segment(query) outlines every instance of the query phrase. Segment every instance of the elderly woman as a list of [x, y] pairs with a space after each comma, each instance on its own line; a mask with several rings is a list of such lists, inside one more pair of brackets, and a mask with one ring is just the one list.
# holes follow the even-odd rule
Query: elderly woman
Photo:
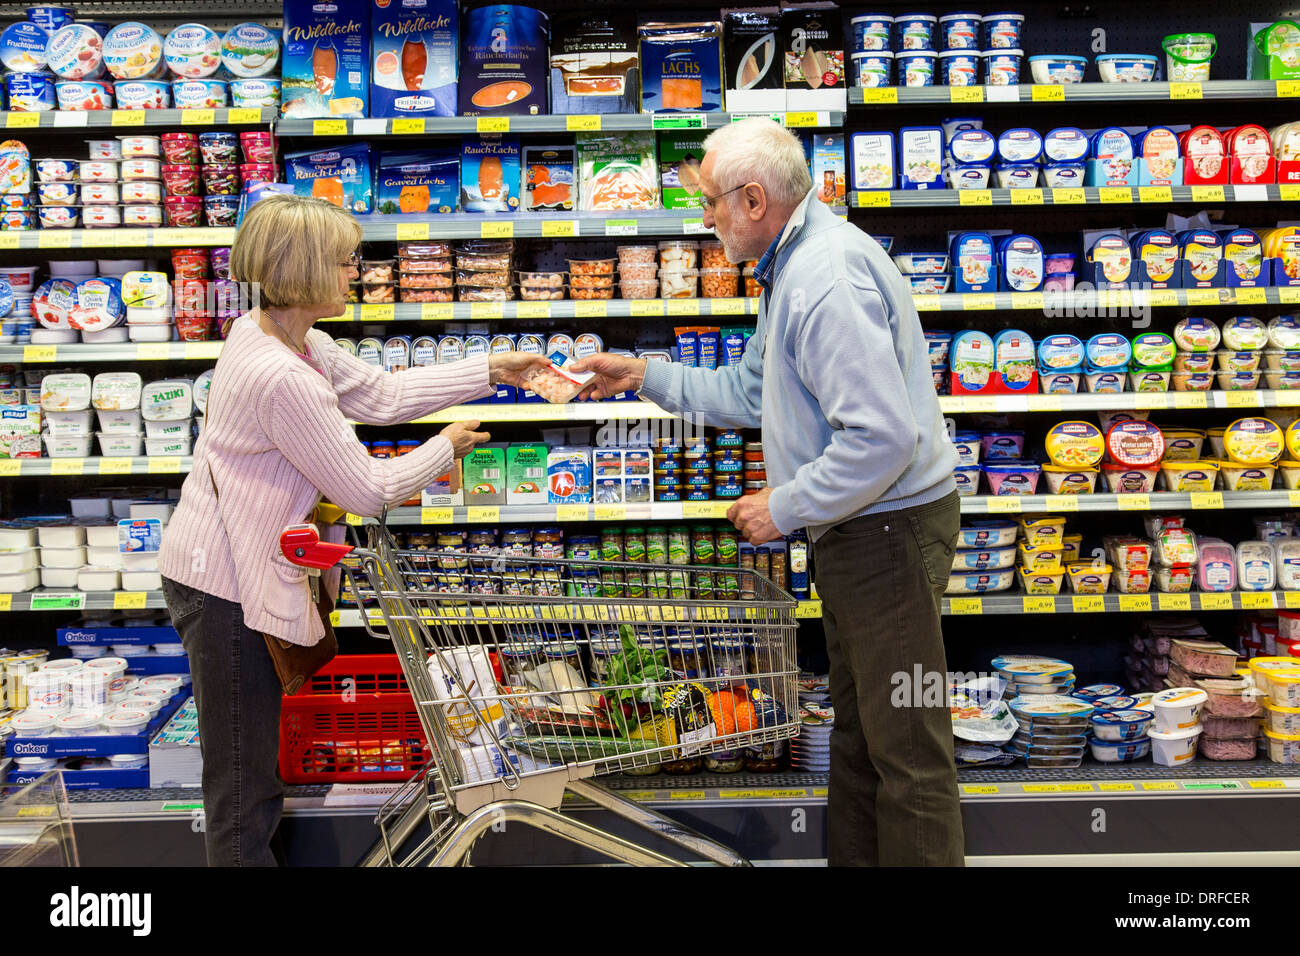
[[263, 635], [311, 647], [325, 635], [305, 570], [286, 562], [277, 543], [283, 527], [305, 521], [322, 497], [353, 513], [372, 516], [420, 491], [488, 436], [473, 422], [454, 423], [410, 453], [387, 461], [369, 457], [349, 421], [390, 426], [490, 394], [495, 383], [520, 384], [520, 373], [546, 359], [511, 352], [389, 374], [359, 361], [312, 324], [344, 312], [349, 280], [356, 279], [361, 228], [351, 215], [321, 200], [279, 195], [259, 202], [249, 211], [231, 250], [231, 277], [256, 289], [260, 306], [232, 322], [212, 382], [203, 431], [195, 449], [193, 468], [164, 537], [159, 564], [169, 611], [190, 659], [202, 747], [208, 865], [274, 865], [283, 858], [271, 848], [284, 803], [277, 758], [282, 689]]

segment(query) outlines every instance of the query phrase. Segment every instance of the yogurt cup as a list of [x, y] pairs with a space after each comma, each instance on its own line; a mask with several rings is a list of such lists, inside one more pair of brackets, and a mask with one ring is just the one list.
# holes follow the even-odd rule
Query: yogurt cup
[[150, 718], [147, 711], [135, 709], [130, 710], [120, 709], [104, 715], [102, 725], [108, 733], [122, 735], [137, 735], [143, 733], [149, 724]]
[[80, 206], [60, 206], [43, 206], [38, 209], [40, 225], [44, 229], [67, 228], [77, 228], [80, 224]]
[[895, 56], [897, 65], [898, 85], [911, 88], [926, 87], [934, 85], [938, 54], [930, 51], [918, 50], [899, 51]]
[[83, 205], [115, 205], [120, 203], [121, 199], [119, 184], [115, 182], [98, 181], [85, 183], [80, 189], [80, 200]]
[[14, 112], [40, 112], [54, 110], [57, 104], [55, 78], [47, 73], [26, 72], [4, 74], [4, 87], [10, 110]]
[[1080, 163], [1049, 163], [1042, 168], [1042, 176], [1043, 184], [1050, 188], [1070, 188], [1082, 186], [1085, 178], [1086, 167]]
[[135, 181], [156, 181], [160, 179], [162, 163], [157, 159], [151, 158], [132, 158], [123, 160], [120, 164], [120, 174], [122, 182]]
[[90, 160], [78, 162], [77, 167], [79, 176], [82, 182], [116, 182], [119, 178], [119, 161]]
[[211, 109], [227, 107], [229, 99], [227, 82], [219, 80], [198, 79], [194, 80], [175, 80], [172, 85], [172, 95], [175, 108], [180, 109], [202, 108]]
[[165, 198], [164, 203], [165, 217], [168, 225], [178, 227], [196, 227], [200, 225], [203, 206], [203, 199], [196, 197], [173, 197]]
[[199, 168], [198, 164], [174, 164], [169, 163], [160, 165], [160, 175], [168, 196], [202, 196]]
[[275, 72], [280, 56], [280, 35], [259, 23], [246, 22], [238, 24], [227, 31], [221, 39], [221, 55], [222, 65], [232, 76], [242, 78], [258, 78], [265, 77]]
[[37, 183], [37, 190], [38, 196], [42, 206], [75, 206], [80, 204], [80, 188], [76, 183], [58, 182], [56, 183]]
[[115, 82], [114, 91], [119, 109], [166, 109], [172, 106], [172, 95], [171, 86], [168, 82], [159, 80], [134, 80]]
[[49, 41], [49, 33], [30, 21], [20, 21], [6, 27], [0, 35], [0, 63], [7, 72], [36, 72], [44, 69], [46, 64], [46, 52]]
[[86, 111], [112, 109], [114, 105], [113, 86], [105, 81], [89, 80], [64, 80], [55, 83], [58, 109], [64, 111]]
[[85, 228], [114, 228], [122, 224], [122, 207], [117, 205], [82, 206], [82, 223]]
[[115, 139], [87, 140], [88, 152], [88, 158], [92, 160], [120, 160], [122, 156], [122, 138]]
[[161, 137], [150, 135], [133, 135], [119, 137], [120, 151], [122, 158], [158, 158], [161, 154]]
[[1128, 762], [1144, 759], [1150, 754], [1152, 746], [1151, 740], [1146, 737], [1120, 741], [1109, 741], [1094, 737], [1089, 742], [1090, 751], [1095, 760], [1105, 763]]
[[42, 773], [54, 770], [59, 766], [59, 761], [53, 758], [33, 757], [19, 757], [14, 759], [16, 773]]
[[241, 182], [237, 164], [205, 164], [201, 167], [201, 178], [204, 189], [204, 194], [208, 196], [220, 196], [239, 197]]
[[196, 165], [200, 162], [199, 141], [198, 134], [187, 132], [172, 132], [163, 134], [160, 138], [160, 144], [163, 158], [167, 164], [178, 165]]
[[155, 75], [163, 61], [163, 39], [159, 33], [147, 25], [139, 22], [127, 21], [114, 26], [102, 40], [103, 60], [108, 71], [118, 80], [144, 80]]
[[52, 712], [27, 710], [14, 716], [10, 722], [16, 736], [21, 737], [45, 737], [53, 733], [56, 727], [57, 715]]
[[1147, 732], [1151, 741], [1153, 762], [1163, 766], [1181, 766], [1195, 761], [1197, 740], [1201, 732], [1202, 726], [1198, 723], [1188, 728], [1166, 731], [1154, 728]]
[[1151, 82], [1155, 77], [1158, 61], [1157, 56], [1141, 54], [1121, 54], [1116, 53], [1097, 55], [1096, 62], [1101, 83], [1120, 83]]
[[[239, 135], [239, 142], [244, 164], [257, 164], [273, 166], [276, 158], [276, 141], [274, 135], [265, 130], [244, 130]], [[233, 162], [233, 159], [225, 159], [224, 162]], [[204, 162], [217, 162], [218, 160], [208, 160]]]
[[1024, 58], [1023, 51], [1017, 48], [1002, 48], [983, 51], [985, 84], [992, 86], [1006, 86], [1015, 85], [1020, 82], [1021, 66]]
[[207, 226], [214, 227], [234, 227], [236, 223], [240, 200], [238, 196], [215, 195], [204, 197], [204, 220]]
[[269, 77], [238, 79], [229, 81], [229, 92], [231, 105], [236, 108], [245, 108], [278, 109], [281, 105], [282, 89], [281, 80]]
[[217, 33], [205, 25], [197, 23], [184, 23], [170, 30], [163, 44], [163, 56], [169, 70], [175, 75], [184, 79], [199, 79], [211, 76], [222, 66], [221, 54], [222, 42]]
[[56, 76], [65, 80], [94, 80], [105, 73], [103, 40], [94, 29], [84, 24], [72, 23], [59, 28], [50, 38], [46, 51], [47, 68]]
[[125, 754], [123, 755], [111, 755], [107, 757], [111, 767], [115, 769], [140, 769], [148, 766], [148, 754]]

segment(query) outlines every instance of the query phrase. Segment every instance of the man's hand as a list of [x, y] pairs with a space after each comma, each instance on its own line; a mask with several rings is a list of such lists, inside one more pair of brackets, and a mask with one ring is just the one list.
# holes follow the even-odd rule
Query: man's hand
[[577, 397], [582, 400], [592, 399], [599, 400], [630, 390], [634, 391], [640, 388], [644, 380], [647, 360], [607, 353], [599, 353], [587, 357], [567, 367], [571, 372], [578, 373], [590, 371], [596, 373], [594, 378]]
[[756, 494], [745, 496], [731, 506], [726, 516], [750, 544], [759, 545], [782, 538], [782, 534], [776, 527], [771, 517], [769, 503], [771, 489], [764, 489]]

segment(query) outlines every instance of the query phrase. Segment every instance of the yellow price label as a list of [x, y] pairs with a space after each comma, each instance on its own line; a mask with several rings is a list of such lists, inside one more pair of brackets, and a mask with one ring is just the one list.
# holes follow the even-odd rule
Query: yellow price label
[[1044, 202], [1044, 194], [1042, 189], [1033, 188], [1025, 189], [1009, 189], [1012, 205], [1042, 205]]
[[1105, 611], [1105, 604], [1103, 595], [1076, 595], [1072, 597], [1072, 610], [1076, 613], [1100, 613]]
[[959, 400], [961, 404], [959, 410], [974, 414], [990, 414], [998, 411], [997, 399], [992, 397], [968, 397], [963, 400]]
[[1132, 202], [1132, 190], [1128, 187], [1098, 187], [1098, 194], [1101, 203], [1128, 203]]
[[1229, 593], [1201, 593], [1199, 596], [1199, 605], [1201, 610], [1213, 611], [1218, 610], [1233, 610], [1233, 596]]
[[0, 594], [0, 612], [9, 612], [12, 608], [12, 594], [7, 593], [3, 594]]
[[549, 318], [551, 314], [551, 306], [549, 301], [527, 301], [518, 303], [514, 310], [516, 318], [523, 319]]
[[1218, 510], [1223, 508], [1223, 496], [1221, 492], [1192, 492], [1190, 496], [1192, 508], [1200, 510]]
[[1220, 294], [1217, 290], [1209, 289], [1189, 289], [1186, 294], [1188, 304], [1192, 306], [1215, 306], [1221, 304], [1221, 298]]
[[467, 521], [473, 523], [494, 523], [500, 521], [500, 508], [497, 506], [472, 506], [467, 509]]
[[1257, 391], [1238, 390], [1224, 392], [1225, 405], [1229, 408], [1262, 407], [1263, 403], [1261, 396]]
[[1092, 783], [1063, 783], [1058, 785], [1059, 792], [1094, 792], [1094, 787]]
[[1159, 610], [1164, 611], [1191, 611], [1191, 594], [1168, 594], [1162, 593], [1157, 595], [1157, 602]]
[[214, 124], [216, 118], [214, 109], [183, 109], [181, 112], [181, 125], [199, 125], [210, 126]]
[[132, 473], [132, 459], [128, 458], [100, 458], [98, 465], [98, 473], [101, 475], [127, 475]]
[[816, 112], [810, 111], [805, 111], [801, 112], [786, 112], [784, 118], [786, 128], [797, 128], [816, 127], [818, 124], [818, 117]]
[[987, 510], [990, 514], [1005, 513], [1021, 513], [1023, 509], [1020, 496], [993, 496], [988, 499]]
[[1236, 303], [1244, 305], [1263, 305], [1267, 303], [1267, 295], [1265, 289], [1261, 288], [1238, 288], [1235, 293]]
[[1243, 609], [1252, 610], [1259, 610], [1272, 609], [1276, 606], [1274, 595], [1269, 592], [1241, 592], [1241, 605]]
[[601, 131], [601, 116], [597, 114], [580, 114], [566, 116], [566, 129], [571, 132], [582, 131]]
[[392, 120], [391, 127], [391, 132], [396, 135], [416, 135], [425, 133], [425, 120], [422, 118], [411, 118], [396, 118]]
[[195, 359], [215, 359], [220, 356], [222, 342], [198, 342], [196, 343], [184, 343], [182, 351], [183, 357], [188, 360]]
[[727, 502], [687, 502], [682, 505], [682, 513], [683, 519], [701, 519], [724, 518], [731, 505]]
[[360, 318], [364, 321], [368, 320], [381, 321], [387, 321], [395, 319], [395, 304], [375, 304], [367, 303], [360, 306]]
[[1179, 783], [1171, 781], [1158, 781], [1156, 782], [1143, 782], [1141, 785], [1143, 790], [1164, 792], [1175, 791], [1179, 790]]
[[136, 349], [136, 359], [142, 361], [165, 360], [171, 357], [171, 346], [166, 343], [139, 343]]
[[364, 525], [364, 519], [362, 516], [351, 513], [345, 513], [344, 518], [346, 524], [350, 526], [357, 527]]
[[22, 460], [18, 459], [0, 459], [0, 477], [5, 478], [17, 477], [21, 474], [22, 468]]
[[627, 507], [624, 505], [595, 505], [595, 520], [600, 521], [622, 521], [627, 519]]
[[480, 224], [480, 238], [490, 239], [513, 238], [514, 234], [514, 223], [510, 221], [486, 221]]
[[1097, 785], [1102, 792], [1134, 792], [1137, 786], [1133, 783], [1119, 783], [1101, 782]]
[[1169, 406], [1169, 397], [1167, 394], [1155, 393], [1139, 393], [1135, 396], [1134, 405], [1135, 409], [1167, 409]]
[[407, 224], [396, 224], [395, 229], [395, 237], [397, 241], [416, 241], [427, 240], [430, 235], [430, 229], [428, 223], [411, 223]]
[[1191, 197], [1193, 201], [1197, 203], [1214, 202], [1221, 202], [1225, 201], [1225, 191], [1223, 186], [1218, 185], [1191, 186]]
[[556, 506], [556, 520], [564, 522], [580, 521], [584, 521], [588, 520], [589, 514], [589, 509], [587, 505], [583, 504], [561, 504]]
[[1079, 509], [1079, 495], [1049, 495], [1044, 495], [1044, 502], [1045, 506], [1049, 511], [1072, 512], [1078, 513]]
[[53, 476], [78, 476], [83, 474], [84, 470], [84, 459], [79, 458], [73, 459], [60, 459], [51, 459], [50, 474]]
[[709, 300], [710, 314], [716, 316], [742, 316], [746, 314], [746, 300], [739, 298], [717, 298]]
[[228, 123], [233, 124], [255, 124], [261, 122], [262, 109], [254, 108], [233, 108], [228, 111]]
[[313, 136], [347, 135], [348, 131], [348, 122], [345, 120], [333, 119], [318, 119], [313, 122]]
[[57, 346], [51, 345], [26, 345], [23, 350], [23, 363], [37, 363], [52, 362], [56, 360], [57, 352]]
[[37, 128], [40, 124], [40, 113], [36, 112], [9, 112], [6, 117], [6, 128]]
[[1119, 511], [1145, 511], [1150, 510], [1150, 498], [1148, 494], [1139, 494], [1120, 494], [1116, 495], [1116, 504]]
[[958, 189], [959, 201], [960, 206], [992, 206], [992, 191], [988, 189]]
[[1055, 613], [1056, 605], [1055, 598], [1048, 596], [1035, 596], [1031, 597], [1023, 597], [1022, 604], [1023, 613], [1030, 614], [1048, 614]]
[[113, 110], [110, 121], [112, 126], [136, 126], [143, 125], [145, 121], [145, 110]]
[[575, 318], [583, 319], [586, 318], [604, 318], [607, 314], [607, 303], [601, 300], [589, 301], [579, 300], [574, 303], [574, 312]]
[[1011, 293], [1011, 299], [1012, 309], [1021, 310], [1042, 311], [1046, 308], [1045, 297], [1043, 293]]
[[340, 611], [336, 610], [330, 613], [329, 619], [331, 627], [337, 628], [341, 626], [342, 616]]
[[67, 249], [72, 247], [73, 234], [69, 231], [49, 230], [41, 230], [37, 236], [37, 247], [44, 249]]
[[984, 103], [984, 89], [980, 86], [954, 86], [949, 88], [950, 96], [950, 102], [956, 104]]
[[1207, 396], [1203, 393], [1195, 392], [1193, 393], [1176, 393], [1172, 396], [1174, 408], [1183, 409], [1204, 409], [1208, 407]]
[[1279, 301], [1283, 304], [1300, 304], [1300, 287], [1280, 287], [1278, 290]]
[[961, 295], [962, 311], [993, 311], [996, 307], [996, 298], [994, 294], [984, 293], [966, 293]]
[[0, 249], [18, 249], [20, 246], [20, 234], [17, 232], [9, 232], [0, 232]]
[[1170, 290], [1151, 290], [1146, 293], [1147, 303], [1153, 307], [1175, 307], [1179, 305], [1179, 300], [1177, 292]]
[[454, 303], [425, 303], [421, 305], [420, 316], [421, 320], [427, 321], [442, 320], [448, 320], [454, 317]]
[[885, 208], [891, 206], [891, 194], [887, 191], [881, 190], [857, 191], [857, 207], [862, 208]]
[[1033, 102], [1063, 102], [1065, 99], [1065, 90], [1063, 85], [1055, 84], [1048, 85], [1034, 85], [1031, 89], [1031, 98]]
[[1283, 201], [1300, 201], [1300, 184], [1280, 184], [1278, 188], [1279, 190], [1279, 199]]
[[1276, 97], [1283, 98], [1300, 97], [1300, 81], [1294, 80], [1278, 80], [1276, 83]]
[[664, 302], [660, 300], [632, 300], [629, 306], [629, 315], [633, 317], [641, 317], [664, 316]]
[[1061, 412], [1063, 409], [1063, 403], [1059, 395], [1043, 395], [1030, 397], [1030, 407], [1032, 411], [1045, 412]]
[[864, 104], [898, 104], [898, 90], [894, 87], [884, 87], [882, 88], [866, 88], [862, 90], [862, 99]]
[[1167, 204], [1172, 202], [1172, 191], [1171, 187], [1163, 186], [1141, 186], [1139, 189], [1139, 201], [1143, 203], [1165, 203]]
[[670, 316], [698, 316], [700, 313], [700, 304], [698, 299], [670, 299], [666, 301], [666, 313]]
[[1283, 597], [1283, 603], [1286, 608], [1296, 608], [1300, 607], [1300, 591], [1285, 591]]
[[146, 592], [119, 592], [114, 595], [114, 610], [131, 609], [144, 609], [147, 605], [147, 598], [148, 596]]
[[1023, 784], [1022, 791], [1028, 793], [1036, 793], [1059, 792], [1060, 785], [1056, 784]]
[[150, 474], [179, 474], [181, 470], [181, 459], [178, 457], [153, 457], [148, 460], [147, 472]]
[[999, 787], [996, 785], [989, 785], [962, 785], [962, 791], [967, 794], [995, 794], [999, 793]]
[[919, 311], [941, 311], [943, 302], [941, 295], [929, 294], [914, 294], [913, 299], [915, 308]]
[[508, 115], [500, 117], [479, 117], [476, 122], [476, 131], [480, 134], [490, 134], [505, 133], [509, 131], [510, 123]]
[[1285, 789], [1285, 781], [1277, 779], [1269, 779], [1265, 780], [1252, 780], [1248, 781], [1248, 786], [1252, 789]]
[[1170, 82], [1169, 87], [1170, 100], [1198, 100], [1203, 98], [1202, 84], [1198, 82]]
[[983, 614], [982, 599], [977, 597], [975, 598], [952, 598], [950, 601], [950, 613], [953, 615], [978, 615]]
[[504, 309], [503, 304], [499, 303], [483, 302], [470, 303], [470, 315], [472, 319], [501, 319], [504, 315]]
[[547, 220], [542, 223], [542, 238], [569, 238], [577, 235], [577, 222], [573, 220]]
[[184, 245], [193, 241], [189, 230], [184, 228], [163, 228], [151, 230], [151, 237], [155, 245], [166, 246]]
[[1081, 188], [1054, 188], [1051, 193], [1053, 204], [1062, 205], [1086, 204], [1086, 191]]
[[441, 525], [450, 524], [453, 520], [453, 509], [449, 507], [422, 507], [421, 512], [420, 521], [422, 525]]
[[1152, 600], [1150, 594], [1120, 594], [1118, 598], [1119, 610], [1123, 612], [1148, 612], [1152, 610]]

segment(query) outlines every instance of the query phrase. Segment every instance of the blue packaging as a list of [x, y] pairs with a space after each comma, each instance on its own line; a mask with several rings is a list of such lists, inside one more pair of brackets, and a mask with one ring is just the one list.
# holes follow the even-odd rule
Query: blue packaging
[[1012, 12], [988, 14], [981, 18], [983, 30], [985, 50], [998, 50], [1019, 48], [1024, 18], [1023, 14]]
[[370, 115], [376, 117], [422, 116], [455, 116], [457, 107], [459, 13], [456, 0], [377, 0], [371, 11], [371, 46]]
[[952, 159], [959, 164], [978, 164], [990, 162], [996, 149], [996, 140], [990, 132], [982, 129], [961, 130], [950, 138], [947, 148]]
[[26, 8], [27, 19], [50, 35], [62, 27], [75, 21], [76, 17], [73, 9], [66, 7], [50, 5], [39, 5]]
[[1034, 130], [1026, 128], [1016, 128], [1005, 131], [997, 138], [997, 156], [1001, 163], [1007, 164], [1030, 163], [1037, 162], [1043, 153], [1044, 141], [1042, 136]]
[[939, 48], [946, 51], [979, 50], [981, 41], [981, 18], [979, 14], [966, 12], [943, 15], [939, 19]]
[[368, 213], [372, 211], [372, 163], [371, 146], [362, 143], [309, 152], [289, 154], [285, 156], [286, 174], [295, 194], [335, 200], [341, 193], [343, 208], [354, 213]]
[[1015, 292], [1027, 292], [1038, 291], [1042, 286], [1045, 275], [1043, 251], [1040, 243], [1029, 235], [1013, 235], [1001, 241], [999, 248], [999, 256], [1001, 264], [1000, 281], [1006, 289]]
[[549, 503], [583, 503], [591, 501], [592, 485], [592, 471], [589, 452], [586, 448], [555, 447], [548, 454], [547, 476]]
[[335, 118], [359, 118], [367, 115], [369, 91], [370, 0], [284, 0], [283, 11], [282, 116], [296, 118], [326, 117]]
[[719, 344], [720, 330], [710, 328], [701, 330], [698, 334], [699, 360], [699, 367], [711, 370], [716, 370], [718, 366]]
[[979, 292], [996, 291], [997, 287], [993, 240], [988, 234], [971, 232], [958, 235], [953, 242], [952, 261], [955, 292]]
[[950, 86], [973, 86], [978, 85], [982, 58], [978, 52], [969, 50], [949, 50], [939, 54], [941, 76], [943, 85]]
[[1083, 130], [1073, 127], [1063, 127], [1051, 130], [1044, 138], [1043, 155], [1048, 162], [1071, 163], [1079, 162], [1087, 158], [1090, 147], [1089, 138]]
[[46, 64], [46, 49], [50, 36], [40, 27], [33, 22], [21, 21], [5, 28], [0, 34], [0, 63], [6, 71], [19, 72], [30, 72], [42, 70]]
[[505, 139], [500, 136], [486, 136], [475, 139], [465, 139], [462, 144], [460, 170], [460, 205], [463, 212], [509, 212], [518, 210], [520, 201], [521, 175], [520, 144], [518, 139]]
[[720, 341], [722, 366], [731, 366], [741, 364], [745, 347], [748, 337], [744, 330], [729, 329], [722, 332]]
[[1075, 372], [1082, 366], [1084, 358], [1084, 345], [1077, 337], [1067, 334], [1059, 334], [1049, 336], [1041, 340], [1038, 346], [1038, 360], [1040, 369], [1058, 372]]
[[937, 72], [938, 54], [928, 50], [910, 50], [905, 52], [901, 51], [895, 54], [897, 85], [909, 87], [929, 87], [935, 85], [935, 73]]
[[548, 113], [548, 71], [549, 17], [541, 11], [530, 7], [510, 4], [495, 4], [466, 11], [460, 43], [461, 74], [458, 86], [458, 113], [469, 116], [516, 115], [538, 115]]
[[381, 153], [378, 160], [376, 183], [376, 211], [384, 215], [419, 213], [451, 213], [456, 211], [460, 193], [459, 178], [460, 153], [453, 147], [444, 147], [413, 153]]
[[945, 145], [944, 133], [941, 127], [913, 127], [900, 129], [898, 136], [898, 169], [901, 189], [928, 189], [945, 188], [942, 171]]
[[8, 106], [11, 111], [34, 112], [54, 110], [56, 106], [56, 88], [53, 76], [47, 73], [27, 72], [4, 74], [4, 83]]
[[895, 51], [930, 51], [935, 49], [933, 39], [937, 17], [929, 14], [905, 14], [894, 17], [895, 37]]
[[158, 552], [161, 546], [162, 524], [158, 519], [122, 519], [118, 523], [119, 552], [123, 554], [145, 554]]
[[676, 332], [676, 339], [678, 356], [676, 361], [687, 367], [699, 367], [699, 354], [698, 331], [692, 328], [678, 328]]
[[864, 14], [852, 18], [850, 22], [854, 43], [853, 50], [859, 52], [887, 51], [891, 49], [891, 35], [894, 22], [894, 16], [883, 14]]
[[642, 112], [668, 112], [679, 111], [707, 112], [723, 110], [721, 36], [719, 23], [705, 24], [645, 24], [638, 29], [642, 74]]

